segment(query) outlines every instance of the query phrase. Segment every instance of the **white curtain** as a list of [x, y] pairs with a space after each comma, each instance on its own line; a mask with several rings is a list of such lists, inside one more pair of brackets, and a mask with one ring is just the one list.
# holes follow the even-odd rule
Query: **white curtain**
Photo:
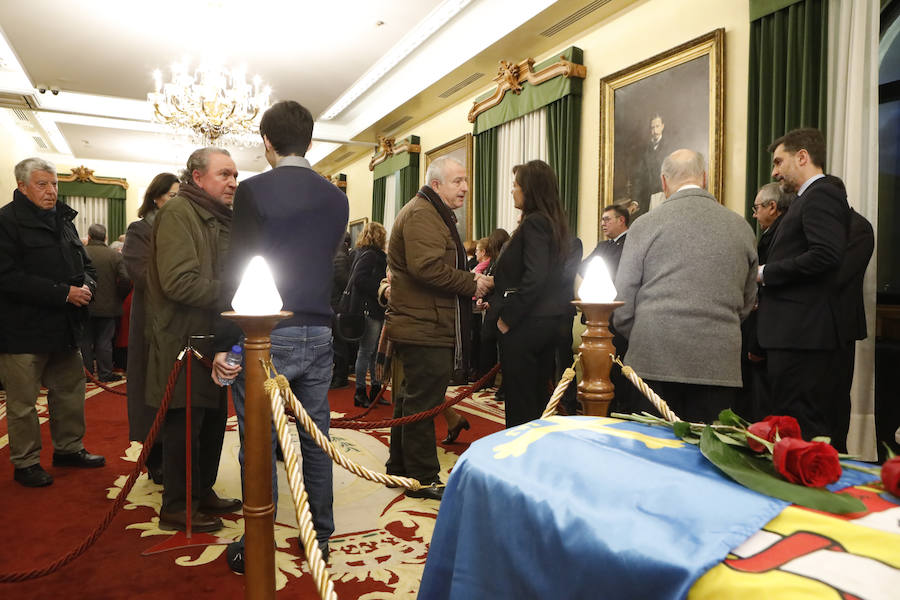
[[398, 211], [397, 204], [399, 179], [396, 172], [385, 177], [385, 202], [383, 223], [387, 232], [388, 240], [395, 219]]
[[497, 182], [497, 227], [505, 229], [511, 233], [518, 225], [520, 211], [514, 208], [511, 192], [513, 182], [512, 167], [534, 159], [548, 161], [546, 108], [541, 108], [498, 127], [497, 156], [498, 173]]
[[[829, 11], [827, 123], [828, 171], [844, 179], [850, 203], [856, 211], [870, 221], [877, 234], [878, 130], [878, 51], [880, 7], [878, 0], [829, 0]], [[877, 256], [873, 255], [865, 276], [864, 292], [868, 339], [857, 342], [855, 368], [851, 398], [852, 404], [848, 451], [868, 461], [876, 458], [874, 418], [874, 372], [876, 273]]]
[[101, 224], [108, 228], [108, 200], [104, 198], [69, 196], [65, 197], [65, 203], [78, 212], [78, 214], [73, 222], [81, 239], [87, 238], [89, 226], [93, 224]]

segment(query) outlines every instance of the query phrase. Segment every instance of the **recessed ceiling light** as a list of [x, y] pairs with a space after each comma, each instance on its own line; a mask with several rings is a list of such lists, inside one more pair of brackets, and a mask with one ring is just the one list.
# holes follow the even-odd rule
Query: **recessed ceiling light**
[[384, 21], [380, 20], [378, 20], [375, 25], [378, 27], [382, 26], [385, 24]]

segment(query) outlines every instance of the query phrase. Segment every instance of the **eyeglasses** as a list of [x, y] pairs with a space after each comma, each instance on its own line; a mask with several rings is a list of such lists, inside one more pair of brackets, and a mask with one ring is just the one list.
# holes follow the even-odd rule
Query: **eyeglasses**
[[760, 207], [763, 207], [769, 205], [773, 201], [769, 200], [771, 201], [766, 201], [759, 203], [754, 203], [753, 206], [753, 212], [757, 212]]

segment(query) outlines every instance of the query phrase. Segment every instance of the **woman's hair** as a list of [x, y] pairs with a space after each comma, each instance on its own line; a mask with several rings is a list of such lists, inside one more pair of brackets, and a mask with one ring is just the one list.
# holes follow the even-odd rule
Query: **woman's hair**
[[169, 191], [173, 184], [179, 181], [177, 177], [172, 173], [164, 172], [155, 176], [149, 185], [145, 193], [143, 201], [138, 211], [138, 217], [141, 218], [156, 209], [155, 200], [164, 195]]
[[386, 243], [386, 230], [382, 224], [375, 222], [366, 223], [362, 232], [357, 239], [356, 246], [359, 248], [371, 246], [384, 250]]
[[496, 228], [488, 237], [488, 243], [485, 251], [492, 261], [497, 259], [506, 243], [509, 241], [510, 237], [507, 231], [501, 228]]
[[533, 160], [524, 164], [513, 166], [513, 172], [516, 182], [523, 192], [523, 220], [532, 214], [540, 213], [547, 217], [552, 226], [554, 242], [559, 256], [564, 257], [568, 251], [568, 226], [566, 216], [562, 209], [559, 199], [557, 178], [556, 174], [548, 164], [540, 160]]
[[489, 239], [488, 237], [484, 237], [477, 240], [476, 245], [476, 249], [481, 248], [483, 252], [488, 252], [488, 247]]

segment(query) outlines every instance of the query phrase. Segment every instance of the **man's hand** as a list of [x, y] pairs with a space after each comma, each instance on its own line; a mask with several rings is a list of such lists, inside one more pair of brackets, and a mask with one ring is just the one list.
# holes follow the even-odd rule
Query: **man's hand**
[[479, 298], [488, 294], [494, 287], [493, 277], [480, 274], [475, 274], [476, 291], [475, 296]]
[[499, 331], [503, 334], [507, 334], [509, 330], [509, 326], [501, 319], [503, 318], [499, 318], [497, 323], [497, 327]]
[[383, 295], [387, 301], [390, 301], [391, 293], [391, 286], [389, 283], [384, 289]]
[[85, 306], [89, 304], [92, 298], [92, 293], [87, 285], [82, 285], [81, 287], [69, 286], [69, 292], [66, 299], [66, 302], [71, 303], [76, 306]]
[[476, 309], [482, 311], [487, 311], [490, 307], [489, 303], [485, 301], [481, 298], [477, 298], [476, 303]]
[[237, 376], [242, 369], [240, 365], [233, 366], [226, 363], [227, 352], [219, 352], [215, 354], [212, 363], [212, 367], [211, 378], [217, 386], [224, 387], [220, 380], [230, 380]]
[[757, 283], [762, 283], [763, 279], [763, 274], [765, 265], [764, 264], [758, 266], [757, 279], [756, 278]]

